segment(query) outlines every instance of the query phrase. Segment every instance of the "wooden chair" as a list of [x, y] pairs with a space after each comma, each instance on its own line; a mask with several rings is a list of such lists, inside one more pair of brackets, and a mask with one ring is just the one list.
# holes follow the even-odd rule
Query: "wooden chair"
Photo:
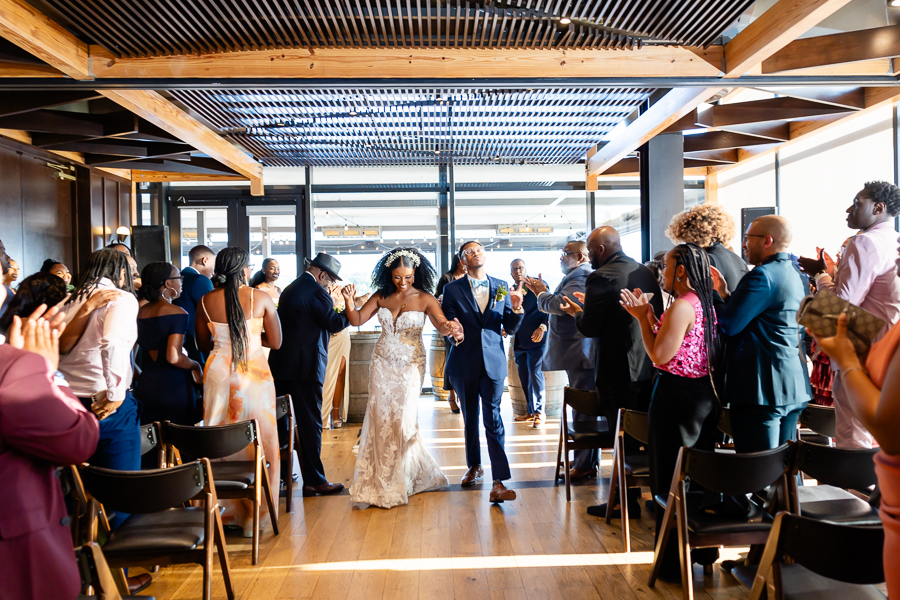
[[[813, 437], [805, 436], [809, 441], [824, 441], [829, 445], [833, 445], [833, 441], [836, 436], [836, 419], [834, 407], [831, 407], [809, 404], [802, 412], [799, 418], [799, 424], [812, 432]], [[827, 440], [815, 439], [815, 435], [825, 439]]]
[[153, 597], [133, 595], [122, 596], [119, 590], [116, 581], [99, 545], [95, 541], [75, 549], [76, 560], [78, 564], [82, 582], [82, 594], [78, 598], [82, 600], [154, 600]]
[[625, 552], [631, 552], [630, 530], [627, 497], [628, 487], [649, 486], [649, 457], [647, 452], [638, 452], [630, 453], [625, 451], [625, 436], [628, 435], [644, 445], [649, 444], [648, 414], [641, 412], [624, 409], [619, 409], [617, 419], [616, 436], [612, 472], [607, 500], [606, 523], [611, 523], [612, 509], [617, 497], [621, 515], [621, 523]]
[[606, 414], [601, 408], [599, 398], [596, 391], [588, 391], [567, 387], [564, 390], [563, 404], [560, 416], [560, 432], [555, 479], [557, 485], [560, 477], [560, 467], [564, 465], [565, 471], [566, 499], [571, 502], [570, 466], [569, 451], [580, 449], [598, 450], [613, 449], [615, 445], [615, 435], [608, 428], [599, 432], [594, 431], [582, 432], [571, 426], [568, 421], [567, 407], [571, 407], [581, 413], [593, 417], [601, 417]]
[[[91, 527], [90, 542], [96, 542], [100, 533], [108, 537], [103, 551], [109, 565], [115, 568], [179, 564], [203, 564], [203, 600], [210, 600], [212, 592], [213, 554], [217, 550], [228, 599], [234, 600], [235, 596], [215, 483], [209, 461], [205, 459], [165, 469], [134, 471], [118, 471], [85, 465], [79, 467], [79, 474], [90, 497], [89, 512]], [[108, 511], [121, 511], [132, 515], [114, 531], [110, 531], [106, 515]], [[202, 507], [185, 507], [185, 503], [197, 498], [201, 500]]]
[[788, 488], [787, 479], [792, 463], [793, 448], [786, 444], [774, 450], [745, 454], [737, 454], [702, 451], [685, 447], [681, 449], [667, 500], [657, 497], [656, 501], [665, 508], [662, 527], [657, 542], [648, 585], [653, 587], [658, 577], [664, 551], [673, 528], [677, 528], [681, 569], [683, 596], [685, 600], [693, 600], [691, 549], [722, 546], [741, 546], [766, 543], [773, 521], [768, 512], [758, 510], [754, 519], [724, 515], [707, 515], [688, 506], [686, 482], [687, 478], [713, 492], [736, 496], [750, 494], [774, 485], [773, 504], [778, 503], [786, 509]]
[[166, 421], [162, 426], [162, 438], [170, 457], [169, 464], [173, 464], [175, 449], [189, 456], [216, 459], [230, 457], [252, 445], [254, 457], [251, 461], [218, 461], [210, 463], [219, 499], [247, 499], [253, 502], [252, 565], [258, 565], [260, 530], [260, 508], [264, 495], [273, 531], [278, 536], [277, 505], [266, 468], [266, 461], [259, 435], [257, 420], [251, 420], [227, 425], [199, 427], [178, 425]]
[[817, 600], [884, 600], [885, 596], [873, 585], [884, 582], [883, 556], [884, 532], [882, 527], [867, 527], [830, 523], [781, 512], [776, 517], [752, 586], [749, 600], [758, 600], [763, 597], [776, 600], [785, 600], [813, 598]]
[[166, 465], [166, 461], [164, 449], [160, 439], [160, 422], [154, 422], [149, 424], [141, 426], [141, 457], [156, 449], [158, 456], [156, 463], [156, 468], [164, 468]]
[[[877, 510], [860, 490], [868, 490], [877, 484], [873, 458], [880, 449], [852, 449], [831, 447], [804, 441], [794, 443], [797, 448], [791, 478], [792, 512], [797, 515], [827, 522], [857, 525], [879, 525], [881, 521]], [[796, 475], [801, 472], [818, 481], [816, 486], [798, 486]]]
[[293, 455], [296, 450], [299, 459], [300, 458], [299, 432], [296, 426], [296, 419], [290, 395], [276, 397], [276, 419], [278, 423], [281, 469], [281, 482], [285, 490], [285, 509], [288, 514], [292, 512], [293, 489], [294, 485], [293, 474]]

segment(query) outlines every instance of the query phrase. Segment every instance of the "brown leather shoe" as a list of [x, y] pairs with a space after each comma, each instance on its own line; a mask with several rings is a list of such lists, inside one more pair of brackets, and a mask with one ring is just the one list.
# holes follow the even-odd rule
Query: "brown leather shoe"
[[534, 414], [524, 414], [522, 415], [517, 415], [514, 417], [514, 421], [517, 422], [523, 422], [532, 421], [534, 418]]
[[532, 427], [534, 428], [538, 428], [542, 425], [543, 421], [543, 417], [540, 413], [536, 413], [533, 417], [533, 422]]
[[464, 487], [467, 487], [475, 484], [477, 480], [483, 477], [484, 473], [482, 466], [475, 466], [469, 468], [461, 480], [460, 485]]
[[490, 502], [497, 503], [501, 503], [505, 501], [510, 501], [515, 500], [517, 496], [515, 491], [507, 488], [500, 481], [494, 483], [489, 498]]
[[570, 471], [570, 480], [575, 481], [593, 478], [597, 476], [597, 469], [585, 470], [579, 469], [573, 467]]
[[334, 483], [326, 482], [316, 486], [303, 486], [303, 496], [309, 496], [324, 495], [340, 493], [344, 489], [344, 485], [341, 483]]
[[127, 578], [127, 582], [129, 595], [134, 595], [147, 588], [152, 582], [151, 574], [143, 573], [142, 574], [130, 577]]

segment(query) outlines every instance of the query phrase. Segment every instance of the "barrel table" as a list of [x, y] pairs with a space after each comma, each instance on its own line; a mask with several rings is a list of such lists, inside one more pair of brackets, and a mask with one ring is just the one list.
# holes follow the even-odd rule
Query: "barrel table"
[[442, 335], [433, 334], [429, 350], [429, 358], [430, 372], [432, 384], [433, 394], [437, 400], [447, 400], [449, 396], [449, 390], [443, 389], [445, 378], [446, 352], [446, 346]]
[[[544, 417], [555, 417], [559, 416], [562, 404], [564, 389], [568, 382], [566, 371], [545, 371]], [[508, 387], [513, 409], [514, 415], [521, 415], [526, 414], [526, 398], [518, 374], [512, 343], [510, 343], [508, 358]]]
[[380, 336], [380, 332], [352, 332], [350, 336], [351, 342], [349, 360], [349, 405], [347, 418], [348, 422], [360, 423], [364, 420], [368, 398], [368, 388], [370, 373], [370, 366], [375, 344]]

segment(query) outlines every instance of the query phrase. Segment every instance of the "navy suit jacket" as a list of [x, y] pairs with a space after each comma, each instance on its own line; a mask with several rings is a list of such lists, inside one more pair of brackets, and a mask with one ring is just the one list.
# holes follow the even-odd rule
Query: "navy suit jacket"
[[507, 358], [504, 350], [501, 328], [505, 329], [508, 334], [515, 334], [524, 315], [514, 313], [508, 294], [500, 301], [496, 302], [497, 291], [501, 285], [509, 289], [503, 281], [489, 276], [490, 298], [485, 313], [480, 313], [467, 276], [446, 284], [443, 290], [442, 309], [448, 320], [459, 319], [464, 331], [464, 340], [458, 345], [452, 346], [447, 361], [447, 377], [451, 379], [471, 380], [479, 379], [484, 372], [490, 379], [501, 381], [507, 377]]
[[733, 404], [775, 406], [785, 406], [808, 401], [811, 397], [811, 389], [806, 367], [800, 352], [801, 329], [795, 318], [802, 300], [806, 294], [801, 277], [786, 252], [775, 254], [744, 276], [724, 307], [718, 313], [719, 326], [726, 335], [725, 401]]
[[281, 322], [285, 343], [277, 350], [270, 351], [269, 364], [274, 379], [324, 383], [330, 334], [342, 331], [350, 325], [345, 314], [335, 312], [332, 298], [309, 272], [303, 274], [284, 289], [280, 297], [277, 311]]
[[584, 336], [576, 327], [576, 319], [560, 308], [563, 295], [577, 304], [582, 305], [575, 299], [574, 292], [585, 292], [585, 283], [592, 270], [588, 263], [583, 263], [567, 274], [553, 293], [543, 293], [537, 299], [538, 308], [549, 315], [549, 330], [546, 336], [542, 369], [546, 371], [567, 370], [585, 370], [594, 368], [593, 349], [592, 340]]
[[209, 278], [199, 273], [190, 266], [180, 271], [183, 278], [182, 285], [182, 293], [173, 303], [184, 309], [188, 315], [187, 331], [184, 338], [184, 346], [190, 358], [205, 364], [205, 356], [198, 350], [195, 339], [195, 325], [196, 309], [202, 297], [214, 289], [212, 282]]
[[545, 335], [540, 342], [536, 343], [532, 341], [531, 337], [535, 330], [541, 325], [547, 326], [549, 315], [539, 310], [537, 298], [535, 294], [525, 287], [525, 295], [523, 301], [524, 316], [518, 328], [518, 332], [514, 337], [514, 350], [529, 350], [537, 348], [543, 348], [548, 337]]

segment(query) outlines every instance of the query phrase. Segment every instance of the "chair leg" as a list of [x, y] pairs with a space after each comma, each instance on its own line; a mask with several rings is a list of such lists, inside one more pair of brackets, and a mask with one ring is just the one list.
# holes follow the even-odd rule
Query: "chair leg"
[[619, 477], [617, 464], [620, 458], [618, 451], [614, 451], [610, 482], [607, 498], [607, 507], [605, 521], [607, 525], [611, 523], [611, 519], [612, 507], [615, 505], [617, 493], [617, 489]]
[[690, 544], [688, 536], [688, 525], [686, 491], [685, 481], [681, 480], [679, 487], [679, 497], [677, 512], [677, 530], [679, 545], [679, 551], [681, 567], [683, 596], [683, 600], [693, 600], [692, 573], [692, 568]]
[[285, 482], [286, 494], [286, 500], [285, 507], [287, 513], [292, 513], [293, 490], [294, 486], [293, 473], [293, 461], [294, 453], [292, 448], [288, 458], [288, 462]]
[[[624, 459], [618, 464], [619, 470], [618, 476], [619, 482], [619, 497], [621, 520], [621, 526], [623, 537], [625, 552], [631, 552], [630, 533], [630, 528], [627, 493], [628, 491], [628, 479], [625, 473]], [[622, 447], [624, 447], [624, 440], [622, 440]]]
[[[662, 556], [672, 530], [675, 526], [674, 520], [675, 500], [674, 495], [670, 493], [664, 514], [663, 521], [657, 541], [652, 565], [648, 582], [648, 586], [652, 588], [657, 580], [661, 566]], [[661, 507], [657, 506], [657, 510]]]
[[213, 509], [213, 513], [215, 521], [215, 538], [214, 542], [218, 553], [220, 565], [222, 572], [228, 600], [235, 600], [235, 592], [234, 594], [232, 575], [230, 569], [230, 565], [225, 538], [224, 528], [218, 508], [218, 504]]
[[565, 482], [566, 488], [566, 497], [567, 503], [571, 501], [570, 469], [570, 464], [568, 444], [565, 444], [564, 453]]
[[269, 511], [270, 521], [272, 525], [274, 535], [280, 535], [279, 529], [277, 512], [278, 504], [273, 494], [267, 471], [263, 469], [262, 474], [263, 490]]
[[212, 596], [211, 585], [212, 581], [213, 561], [213, 552], [214, 544], [210, 542], [215, 539], [214, 522], [214, 511], [217, 515], [217, 507], [212, 504], [212, 494], [207, 494], [206, 499], [206, 509], [207, 513], [205, 521], [205, 534], [204, 551], [203, 574], [203, 590], [202, 594], [203, 600], [210, 600]]
[[254, 495], [253, 500], [253, 513], [252, 558], [252, 565], [258, 565], [259, 559], [260, 518], [260, 507], [262, 501], [261, 494], [262, 489], [261, 480], [263, 476], [262, 473], [261, 461], [257, 461], [255, 485], [253, 491]]
[[556, 463], [556, 468], [554, 480], [555, 485], [558, 485], [560, 473], [560, 469], [562, 458], [563, 442], [563, 433], [561, 428], [560, 435]]

